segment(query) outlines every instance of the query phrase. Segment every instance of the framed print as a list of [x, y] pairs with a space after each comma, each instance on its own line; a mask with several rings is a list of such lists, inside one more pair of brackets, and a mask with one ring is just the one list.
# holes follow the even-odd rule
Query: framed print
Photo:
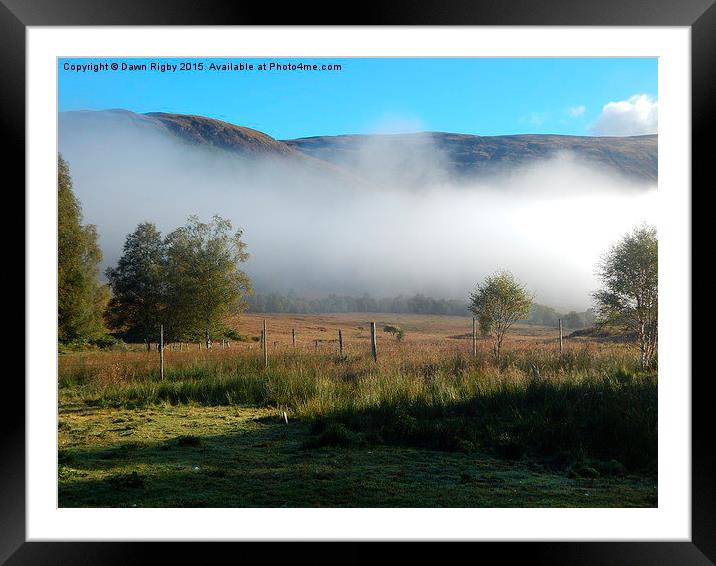
[[[706, 182], [707, 134], [712, 126], [715, 9], [709, 2], [600, 5], [579, 1], [556, 12], [547, 4], [372, 6], [351, 22], [316, 23], [308, 12], [282, 13], [278, 21], [254, 7], [235, 12], [217, 5], [2, 2], [3, 124], [10, 143], [8, 163], [26, 187], [26, 382], [6, 380], [6, 398], [25, 399], [5, 414], [0, 558], [10, 564], [153, 561], [152, 549], [181, 562], [211, 559], [216, 547], [168, 544], [176, 542], [344, 542], [338, 546], [292, 545], [291, 557], [341, 554], [355, 561], [382, 553], [379, 541], [469, 541], [511, 558], [553, 563], [712, 563], [716, 554], [708, 385], [692, 376], [692, 198]], [[422, 558], [440, 559], [432, 547], [420, 551]]]

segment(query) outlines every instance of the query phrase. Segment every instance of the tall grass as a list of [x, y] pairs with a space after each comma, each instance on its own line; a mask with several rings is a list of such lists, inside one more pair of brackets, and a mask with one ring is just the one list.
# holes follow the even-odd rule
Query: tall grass
[[256, 351], [220, 350], [201, 353], [173, 353], [165, 371], [165, 379], [160, 382], [156, 366], [156, 353], [137, 352], [75, 355], [61, 359], [59, 375], [60, 399], [99, 405], [131, 407], [158, 403], [219, 405], [246, 404], [284, 407], [294, 417], [310, 421], [319, 436], [337, 422], [351, 433], [370, 434], [372, 439], [450, 450], [486, 449], [508, 458], [532, 454], [561, 466], [580, 460], [613, 460], [631, 469], [654, 471], [656, 463], [657, 377], [638, 372], [638, 359], [628, 347], [606, 346], [597, 349], [587, 345], [558, 352], [543, 348], [515, 348], [506, 353], [499, 368], [495, 366], [490, 352], [482, 349], [474, 359], [458, 352], [423, 349], [397, 349], [374, 365], [365, 351], [343, 356], [286, 349], [272, 355], [269, 368], [264, 368], [262, 356]]

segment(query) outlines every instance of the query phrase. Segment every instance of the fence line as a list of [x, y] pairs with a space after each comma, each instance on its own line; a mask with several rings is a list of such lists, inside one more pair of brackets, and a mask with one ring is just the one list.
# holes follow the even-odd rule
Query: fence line
[[[165, 365], [164, 352], [168, 347], [170, 351], [186, 352], [190, 351], [189, 343], [165, 341], [163, 324], [160, 324], [159, 340], [156, 346], [159, 356], [160, 379], [164, 380], [165, 374], [164, 369]], [[337, 343], [339, 356], [343, 359], [345, 352], [345, 344], [342, 327], [337, 332], [337, 339], [314, 339], [314, 348], [317, 353], [321, 344], [329, 342]], [[262, 320], [263, 327], [260, 333], [259, 345], [263, 352], [264, 367], [268, 368], [269, 363], [267, 318]], [[377, 335], [377, 325], [376, 321], [371, 321], [369, 339], [371, 356], [374, 362], [378, 362]], [[478, 318], [473, 316], [471, 332], [471, 352], [473, 359], [477, 358]], [[561, 357], [564, 353], [564, 323], [560, 317], [558, 321], [559, 341], [559, 353]], [[298, 347], [296, 327], [291, 327], [291, 346], [294, 350]], [[230, 341], [225, 338], [221, 338], [221, 349], [229, 349]], [[202, 351], [202, 345], [207, 349], [208, 343], [200, 340], [197, 344], [198, 351]], [[280, 350], [282, 346], [281, 341], [274, 341], [274, 348]], [[146, 342], [147, 350], [152, 351], [152, 342]], [[361, 331], [357, 338], [365, 338]], [[253, 345], [249, 344], [247, 349], [252, 349]], [[460, 349], [459, 345], [455, 344], [456, 348]], [[319, 330], [325, 331], [327, 329], [323, 328]]]

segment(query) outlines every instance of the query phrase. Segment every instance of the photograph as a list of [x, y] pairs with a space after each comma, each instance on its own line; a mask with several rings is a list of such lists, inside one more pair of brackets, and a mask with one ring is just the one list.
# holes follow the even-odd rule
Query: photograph
[[12, 346], [23, 344], [24, 379], [5, 371], [0, 444], [0, 566], [75, 564], [201, 564], [235, 559], [357, 564], [385, 560], [385, 548], [399, 548], [401, 563], [418, 564], [442, 561], [455, 542], [481, 560], [556, 566], [716, 565], [716, 494], [711, 381], [695, 362], [709, 352], [698, 298], [709, 279], [692, 273], [702, 263], [703, 197], [711, 191], [716, 90], [716, 0], [639, 0], [562, 2], [430, 0], [360, 4], [347, 16], [317, 4], [269, 5], [156, 0], [0, 0], [0, 121], [5, 140], [6, 208], [24, 221], [24, 259], [5, 266], [23, 268], [24, 326], [7, 316]]
[[56, 176], [43, 189], [51, 202], [56, 180], [57, 256], [57, 506], [63, 508], [659, 508], [659, 242], [664, 214], [659, 209], [659, 57], [56, 57], [57, 114]]

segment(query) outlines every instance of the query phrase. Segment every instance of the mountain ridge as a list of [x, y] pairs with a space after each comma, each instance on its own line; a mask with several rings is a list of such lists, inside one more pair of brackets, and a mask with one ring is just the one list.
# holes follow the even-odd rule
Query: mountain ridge
[[282, 141], [291, 147], [310, 155], [350, 169], [356, 165], [356, 156], [362, 149], [376, 141], [385, 151], [402, 144], [419, 142], [430, 145], [441, 157], [441, 161], [461, 178], [487, 173], [498, 173], [508, 168], [524, 165], [537, 160], [550, 158], [561, 152], [569, 152], [596, 165], [608, 166], [624, 176], [646, 182], [656, 182], [658, 178], [658, 164], [657, 160], [658, 134], [624, 137], [601, 137], [552, 134], [513, 134], [497, 136], [486, 136], [445, 132], [421, 132], [406, 134], [351, 134], [332, 136], [313, 136]]
[[343, 176], [370, 179], [371, 169], [385, 167], [403, 171], [430, 167], [443, 169], [449, 179], [467, 179], [504, 172], [567, 152], [583, 159], [590, 164], [611, 170], [629, 179], [652, 184], [658, 180], [658, 134], [625, 137], [581, 136], [554, 134], [513, 134], [494, 136], [434, 131], [403, 134], [343, 134], [331, 136], [312, 136], [281, 140], [255, 129], [204, 116], [163, 112], [136, 113], [123, 109], [70, 111], [60, 112], [60, 133], [73, 127], [106, 130], [114, 123], [160, 133], [194, 146], [223, 151], [250, 158], [257, 156], [287, 158], [304, 162]]

